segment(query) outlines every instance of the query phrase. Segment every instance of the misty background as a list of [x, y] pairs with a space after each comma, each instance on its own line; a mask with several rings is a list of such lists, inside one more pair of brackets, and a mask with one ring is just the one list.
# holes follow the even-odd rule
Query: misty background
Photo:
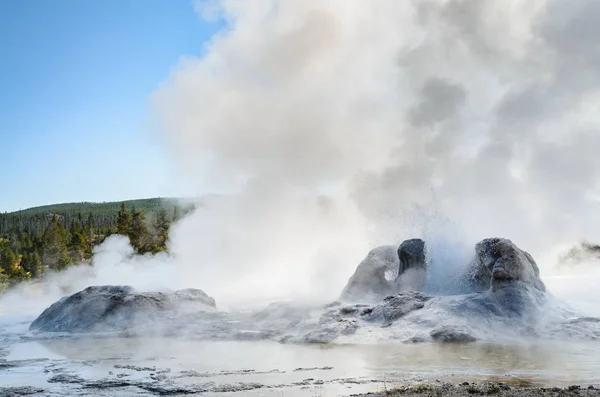
[[[129, 284], [141, 289], [200, 287], [224, 306], [251, 301], [256, 303], [276, 299], [335, 299], [360, 260], [376, 245], [395, 244], [413, 236], [427, 239], [429, 259], [440, 277], [467, 263], [477, 241], [490, 236], [508, 237], [535, 257], [551, 293], [591, 300], [599, 273], [593, 264], [571, 271], [568, 278], [555, 274], [557, 253], [582, 240], [599, 241], [600, 115], [598, 111], [600, 50], [598, 41], [600, 5], [594, 1], [567, 2], [546, 0], [508, 1], [449, 0], [431, 1], [358, 0], [254, 1], [199, 1], [187, 6], [202, 21], [218, 26], [208, 40], [198, 35], [198, 50], [172, 62], [172, 71], [149, 96], [151, 110], [146, 131], [168, 155], [161, 173], [184, 181], [185, 191], [196, 197], [215, 191], [225, 193], [181, 220], [171, 231], [170, 254], [134, 257], [126, 239], [112, 236], [96, 251], [93, 268], [79, 267], [57, 276], [52, 285]], [[152, 156], [139, 161], [155, 167]], [[119, 137], [105, 138], [118, 147]], [[143, 183], [154, 186], [153, 177]]]

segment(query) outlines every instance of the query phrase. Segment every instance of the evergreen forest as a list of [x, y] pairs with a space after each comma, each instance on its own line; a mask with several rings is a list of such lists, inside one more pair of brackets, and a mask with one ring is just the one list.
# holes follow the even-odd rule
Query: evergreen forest
[[0, 293], [9, 287], [25, 280], [41, 278], [46, 272], [63, 270], [75, 264], [89, 263], [95, 246], [100, 245], [109, 235], [116, 234], [128, 236], [135, 251], [140, 254], [166, 252], [170, 225], [194, 208], [190, 206], [180, 206], [177, 199], [153, 198], [120, 202], [98, 203], [68, 203], [37, 207], [9, 213], [0, 213]]

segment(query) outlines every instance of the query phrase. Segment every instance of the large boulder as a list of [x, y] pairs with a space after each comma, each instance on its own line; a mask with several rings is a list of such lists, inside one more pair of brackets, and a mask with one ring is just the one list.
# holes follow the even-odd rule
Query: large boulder
[[182, 290], [169, 293], [155, 292], [136, 292], [131, 286], [92, 286], [69, 296], [63, 298], [46, 309], [30, 326], [30, 330], [49, 332], [97, 332], [130, 330], [144, 325], [151, 326], [172, 314], [191, 311], [213, 310], [215, 306], [215, 301], [201, 290], [193, 289]]
[[540, 277], [539, 269], [535, 261], [530, 254], [522, 250], [514, 244], [511, 240], [500, 238], [488, 238], [476, 244], [475, 250], [476, 254], [475, 264], [477, 277], [481, 279], [489, 278], [490, 284], [493, 292], [512, 283], [519, 282], [529, 285], [540, 291], [544, 292], [546, 288]]
[[340, 299], [346, 301], [370, 301], [375, 302], [380, 300], [385, 297], [396, 293], [394, 282], [398, 274], [399, 260], [395, 246], [381, 246], [370, 251], [367, 256], [358, 266], [355, 272], [350, 278], [341, 294]]

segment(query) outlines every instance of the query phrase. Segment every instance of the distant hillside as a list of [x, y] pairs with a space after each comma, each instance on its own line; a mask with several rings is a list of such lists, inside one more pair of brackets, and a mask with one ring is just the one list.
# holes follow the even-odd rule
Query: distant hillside
[[[76, 213], [80, 212], [85, 213], [101, 214], [106, 213], [117, 213], [121, 206], [121, 201], [116, 202], [85, 202], [63, 203], [34, 207], [4, 214], [11, 215], [30, 216], [60, 213]], [[139, 210], [143, 210], [147, 213], [156, 211], [161, 208], [172, 207], [180, 200], [176, 198], [150, 198], [148, 199], [139, 199], [123, 201], [128, 209], [135, 208]]]
[[182, 200], [177, 198], [150, 198], [112, 202], [106, 202], [96, 203], [92, 202], [62, 203], [35, 207], [13, 212], [0, 213], [0, 237], [9, 238], [20, 233], [25, 232], [34, 235], [42, 234], [55, 216], [67, 229], [75, 221], [81, 226], [87, 225], [97, 228], [112, 228], [116, 226], [116, 217], [123, 202], [127, 211], [143, 211], [146, 217], [152, 218], [160, 209], [165, 209], [170, 219], [176, 219], [191, 209], [191, 205], [182, 205]]

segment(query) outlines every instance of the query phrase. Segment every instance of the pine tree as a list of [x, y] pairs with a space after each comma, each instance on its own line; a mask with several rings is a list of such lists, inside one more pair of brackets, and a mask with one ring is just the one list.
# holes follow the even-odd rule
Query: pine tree
[[60, 270], [65, 268], [71, 263], [71, 259], [68, 254], [67, 247], [67, 235], [66, 231], [55, 215], [50, 224], [44, 233], [43, 240], [43, 248], [42, 261], [43, 265], [48, 267], [53, 270]]
[[70, 256], [74, 262], [82, 262], [84, 259], [88, 250], [88, 245], [86, 239], [80, 231], [76, 231], [71, 234], [71, 238], [68, 245], [68, 249]]
[[87, 223], [88, 228], [91, 230], [92, 230], [95, 228], [96, 224], [95, 219], [93, 213], [90, 212], [88, 216]]
[[70, 229], [70, 233], [73, 234], [79, 232], [81, 232], [81, 228], [79, 223], [75, 220], [72, 220], [71, 223]]
[[32, 278], [37, 278], [41, 277], [43, 268], [41, 259], [37, 251], [34, 251], [30, 253], [25, 253], [22, 258], [20, 264], [23, 269], [30, 274]]
[[93, 214], [90, 212], [87, 219], [87, 231], [86, 236], [92, 241], [94, 240], [96, 231], [95, 232], [96, 225], [96, 221]]
[[8, 243], [2, 243], [0, 246], [0, 267], [6, 275], [10, 276], [13, 272], [13, 268], [17, 265], [17, 258], [15, 254]]
[[62, 251], [61, 251], [59, 255], [55, 266], [52, 270], [60, 271], [65, 269], [70, 266], [73, 262], [71, 257], [66, 250]]
[[19, 237], [19, 245], [20, 249], [19, 251], [20, 253], [29, 252], [33, 250], [33, 243], [30, 237], [30, 234], [26, 233], [21, 233]]
[[0, 268], [0, 293], [2, 293], [8, 288], [10, 279], [8, 275], [6, 274], [2, 268]]
[[131, 227], [132, 220], [130, 214], [126, 210], [124, 201], [121, 205], [121, 208], [117, 216], [117, 228], [116, 233], [123, 235], [129, 235]]
[[20, 266], [21, 257], [16, 255], [11, 248], [9, 244], [3, 244], [0, 250], [0, 267], [5, 275], [8, 276], [10, 283], [13, 284], [27, 279], [31, 276]]
[[145, 221], [144, 210], [137, 211], [133, 207], [132, 212], [129, 234], [131, 245], [135, 248], [138, 253], [144, 253], [149, 251], [147, 246], [149, 238], [149, 233]]
[[167, 243], [169, 238], [169, 229], [171, 224], [171, 220], [169, 218], [167, 210], [162, 207], [157, 213], [154, 222], [154, 227], [157, 233], [156, 238], [156, 248], [152, 251], [165, 251], [167, 247]]

